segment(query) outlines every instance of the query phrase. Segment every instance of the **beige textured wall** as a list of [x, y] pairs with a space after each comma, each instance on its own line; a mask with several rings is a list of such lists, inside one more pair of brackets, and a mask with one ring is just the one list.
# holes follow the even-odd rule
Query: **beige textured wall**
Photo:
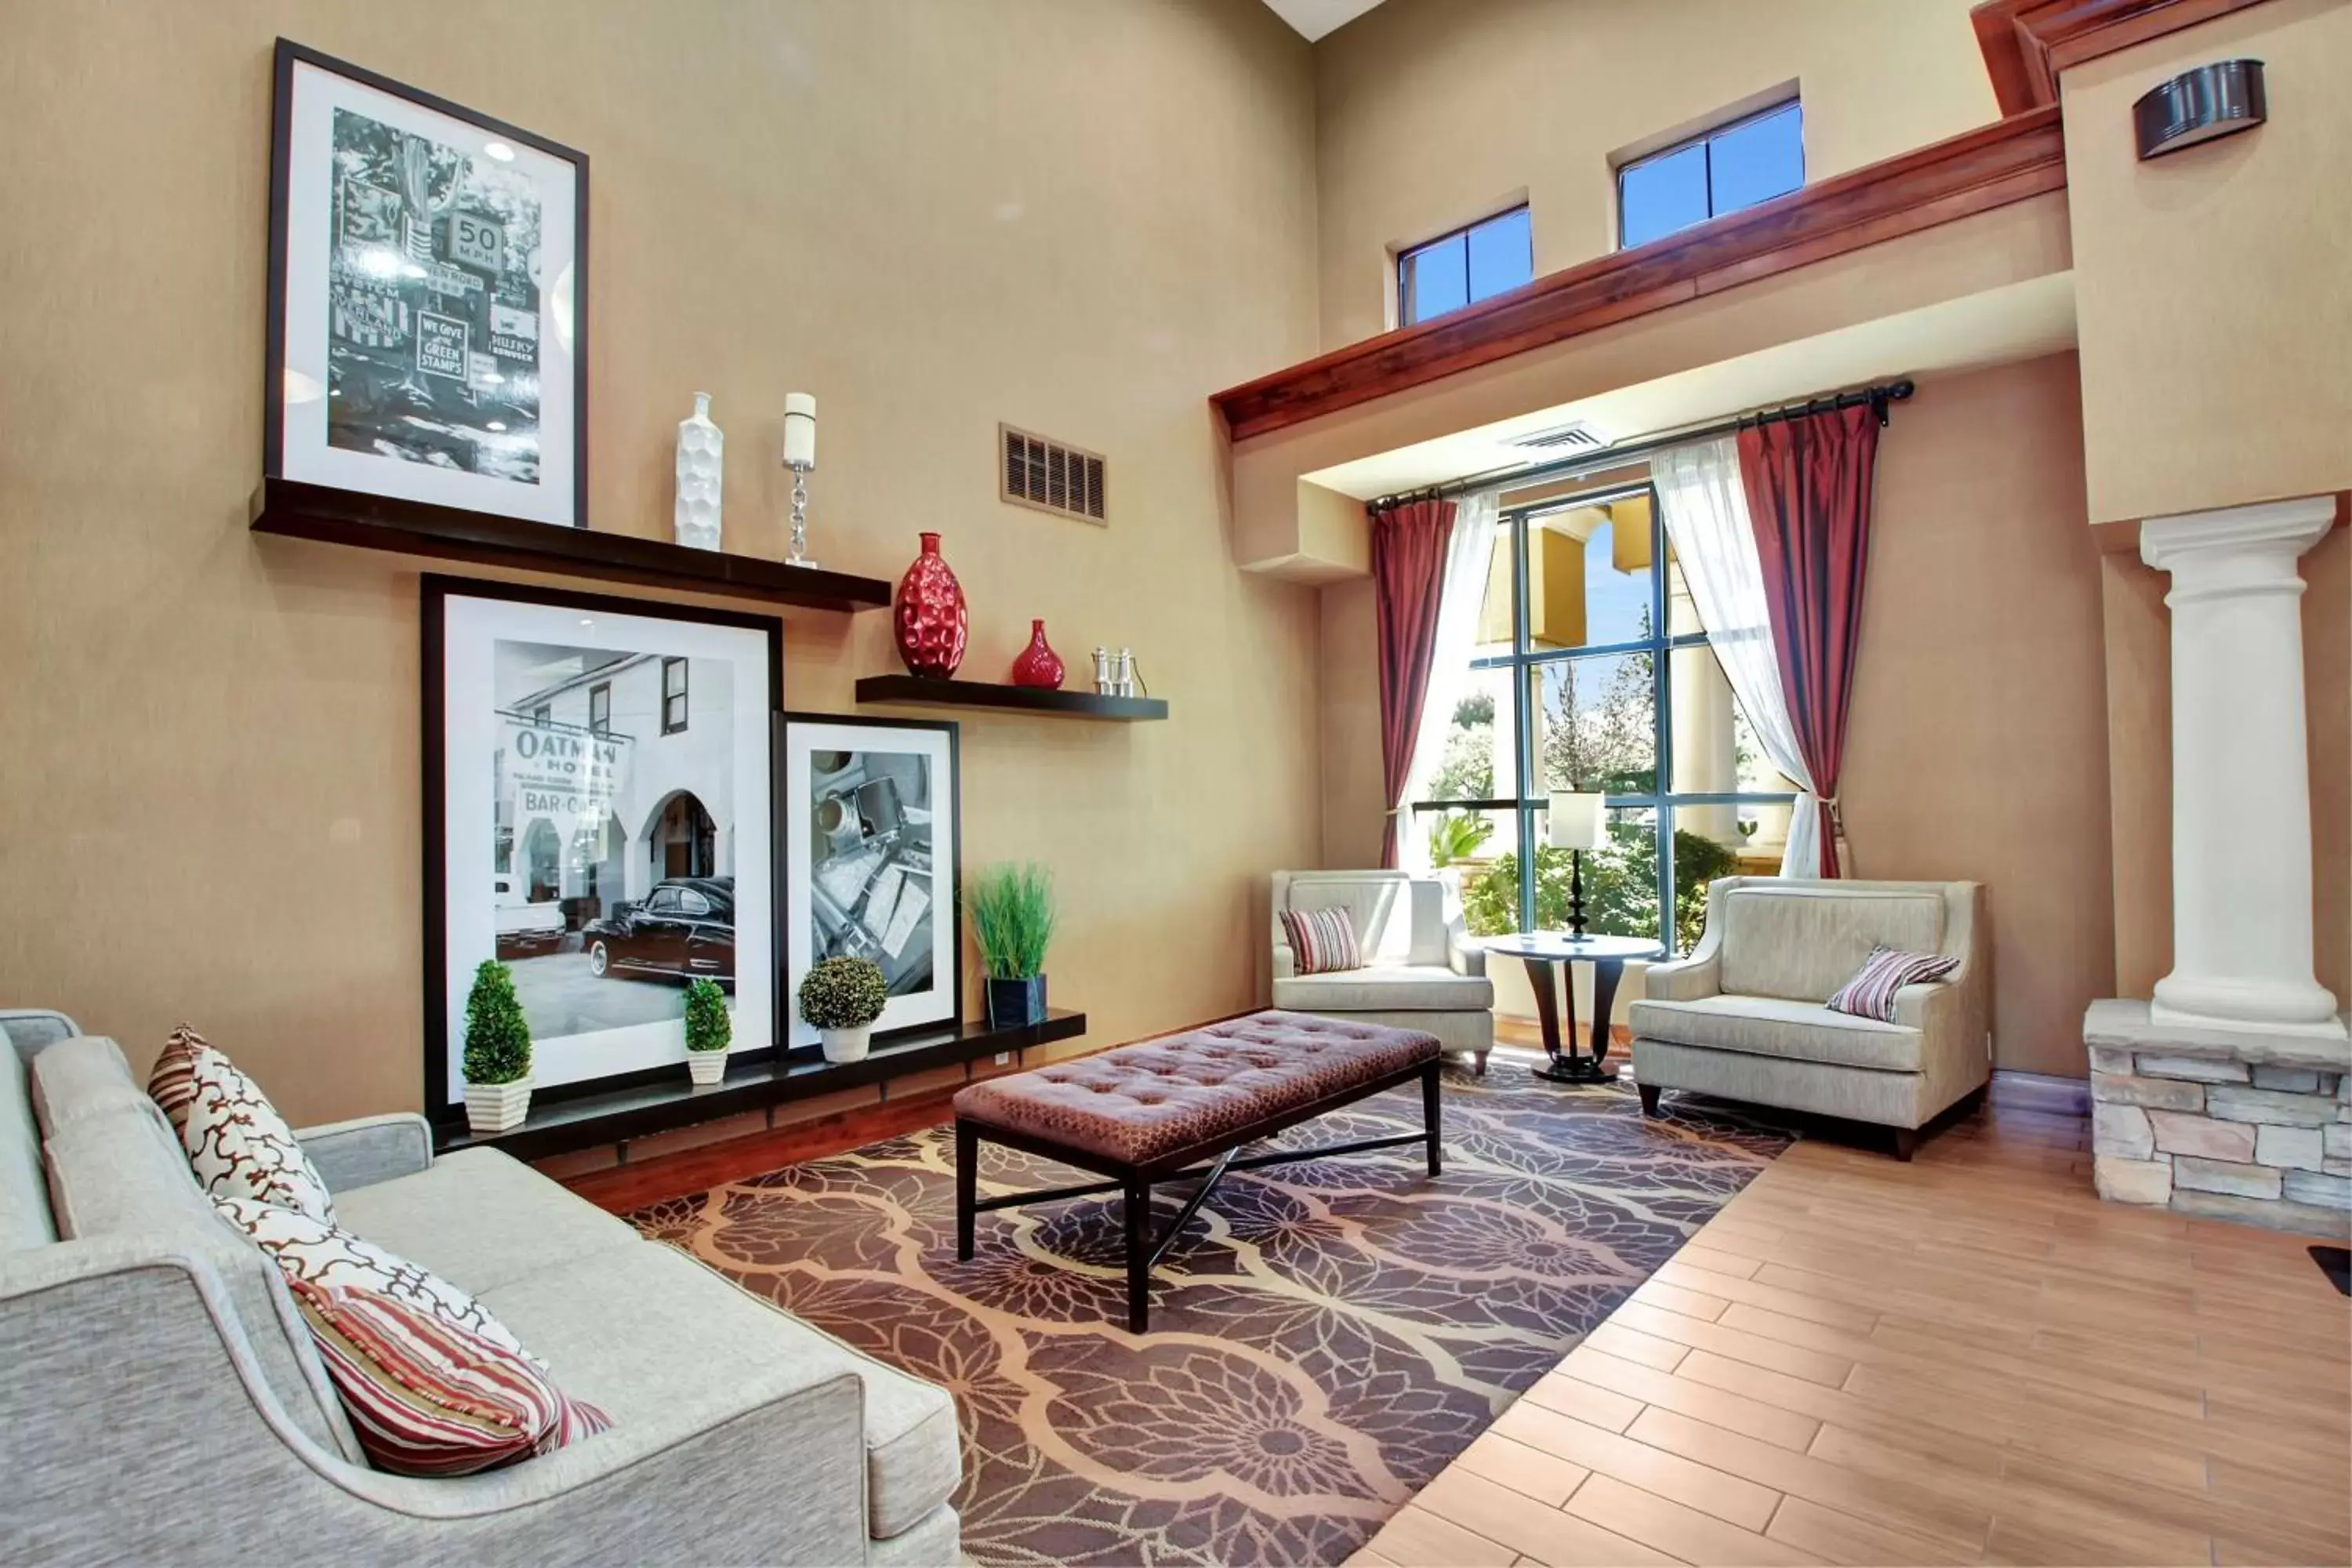
[[1966, 16], [1970, 0], [1391, 0], [1326, 38], [1316, 49], [1320, 180], [1322, 345], [1329, 350], [1390, 326], [1391, 251], [1525, 199], [1530, 204], [1536, 273], [1557, 271], [1615, 248], [1615, 194], [1609, 155], [1794, 79], [1803, 94], [1808, 180], [1816, 181], [1988, 122], [1999, 113]]
[[[2074, 68], [2063, 79], [2091, 518], [2104, 522], [2352, 488], [2352, 379], [2344, 370], [2352, 338], [2352, 288], [2346, 287], [2352, 225], [2343, 158], [2352, 143], [2352, 100], [2342, 89], [2352, 66], [2352, 0], [2274, 0]], [[2270, 121], [2257, 130], [2142, 163], [2135, 157], [2130, 104], [2152, 85], [2191, 67], [2240, 55], [2264, 60]]]
[[2089, 1000], [2115, 994], [2099, 555], [2084, 516], [2075, 356], [2064, 354], [1922, 382], [1880, 446], [1869, 577], [1841, 797], [1861, 871], [1871, 878], [1974, 879], [1987, 883], [1995, 951], [1997, 1064], [2004, 1068], [2080, 1077], [2084, 1069], [2079, 1022]]
[[[814, 552], [830, 565], [892, 577], [936, 528], [975, 605], [970, 674], [998, 678], [1038, 615], [1065, 655], [1131, 643], [1174, 720], [1134, 727], [979, 717], [964, 726], [966, 863], [1034, 855], [1058, 872], [1068, 923], [1050, 966], [1056, 1000], [1089, 1009], [1100, 1041], [1237, 1010], [1256, 994], [1265, 872], [1318, 858], [1318, 617], [1312, 593], [1234, 570], [1208, 393], [1315, 349], [1313, 95], [1308, 48], [1255, 0], [625, 4], [46, 0], [12, 6], [0, 78], [0, 657], [12, 690], [0, 760], [0, 966], [9, 1001], [62, 1005], [143, 1060], [185, 1016], [246, 1060], [292, 1116], [310, 1120], [415, 1105], [421, 1094], [416, 570], [399, 559], [248, 536], [245, 503], [258, 476], [270, 39], [279, 32], [586, 150], [593, 162], [592, 517], [600, 530], [667, 532], [673, 432], [698, 388], [731, 437], [726, 524], [732, 547], [780, 554], [784, 489], [771, 465], [787, 388], [820, 395], [825, 464], [814, 479]], [[1116, 515], [1104, 531], [998, 503], [991, 458], [1000, 418], [1109, 455]], [[854, 677], [893, 668], [886, 616], [790, 619], [785, 695], [794, 707], [848, 710]]]

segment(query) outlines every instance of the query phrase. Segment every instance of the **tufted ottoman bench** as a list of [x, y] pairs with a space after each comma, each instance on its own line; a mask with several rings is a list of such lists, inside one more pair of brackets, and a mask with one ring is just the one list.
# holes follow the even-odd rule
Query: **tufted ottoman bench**
[[[1440, 1042], [1434, 1035], [1277, 1009], [971, 1085], [956, 1095], [958, 1257], [971, 1259], [980, 1211], [1115, 1192], [1123, 1194], [1129, 1329], [1139, 1333], [1147, 1329], [1149, 1273], [1226, 1172], [1417, 1143], [1425, 1145], [1429, 1175], [1441, 1173]], [[1418, 1077], [1423, 1091], [1424, 1131], [1330, 1146], [1235, 1158], [1243, 1146]], [[1085, 1185], [977, 1197], [978, 1148], [985, 1140], [1108, 1177]], [[1151, 1235], [1150, 1192], [1155, 1183], [1200, 1182], [1178, 1215], [1156, 1239]]]

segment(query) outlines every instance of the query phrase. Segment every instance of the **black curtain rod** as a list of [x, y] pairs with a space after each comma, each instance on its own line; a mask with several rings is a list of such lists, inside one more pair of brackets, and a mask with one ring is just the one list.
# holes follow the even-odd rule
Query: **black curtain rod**
[[1514, 489], [1607, 469], [1670, 447], [1729, 434], [1752, 426], [1867, 405], [1872, 408], [1882, 428], [1890, 422], [1889, 404], [1910, 399], [1916, 389], [1913, 381], [1905, 379], [1754, 412], [1706, 426], [1665, 433], [1573, 458], [1524, 468], [1493, 470], [1439, 485], [1381, 498], [1368, 504], [1368, 510], [1378, 511], [1410, 501], [1453, 498], [1507, 484]]

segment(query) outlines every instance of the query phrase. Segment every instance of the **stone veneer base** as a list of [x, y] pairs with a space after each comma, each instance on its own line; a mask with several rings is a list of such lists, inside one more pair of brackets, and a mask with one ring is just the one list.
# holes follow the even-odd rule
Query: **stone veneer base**
[[2147, 1002], [2111, 999], [2093, 1002], [2084, 1017], [2084, 1038], [2090, 1053], [2095, 1184], [2104, 1199], [2342, 1240], [2352, 1235], [2352, 1039], [2152, 1022]]

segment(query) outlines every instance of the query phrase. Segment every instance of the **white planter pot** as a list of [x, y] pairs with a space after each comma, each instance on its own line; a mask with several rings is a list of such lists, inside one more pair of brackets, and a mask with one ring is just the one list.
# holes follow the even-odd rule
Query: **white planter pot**
[[730, 1052], [723, 1049], [702, 1051], [688, 1050], [688, 1060], [692, 1082], [698, 1086], [715, 1085], [723, 1080]]
[[492, 1135], [509, 1131], [520, 1125], [527, 1118], [532, 1086], [529, 1079], [507, 1084], [467, 1084], [466, 1090], [466, 1104], [469, 1129], [478, 1135]]
[[820, 1031], [823, 1053], [825, 1060], [835, 1063], [847, 1063], [864, 1059], [868, 1053], [872, 1026], [847, 1029], [824, 1029]]

